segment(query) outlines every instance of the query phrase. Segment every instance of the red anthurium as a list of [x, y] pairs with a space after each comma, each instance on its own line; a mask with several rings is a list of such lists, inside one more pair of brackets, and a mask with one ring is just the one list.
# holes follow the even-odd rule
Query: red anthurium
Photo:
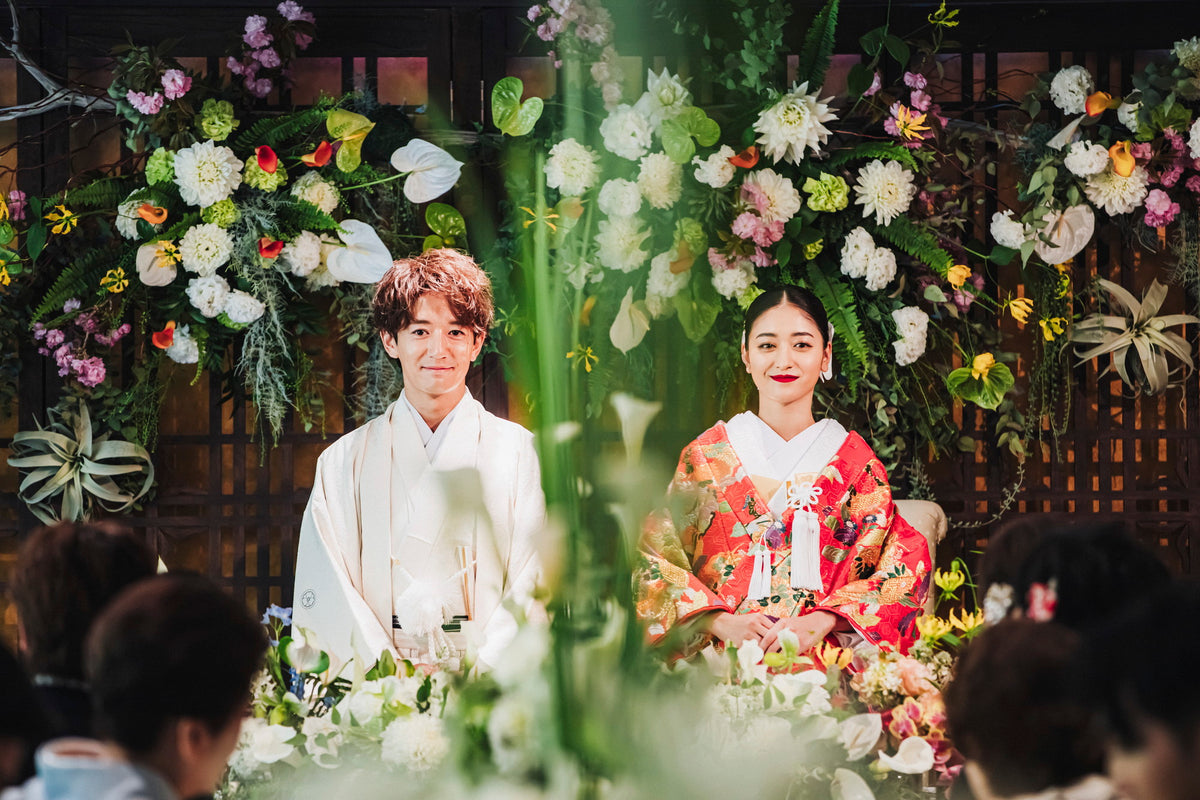
[[302, 162], [311, 167], [323, 167], [330, 161], [334, 153], [333, 148], [328, 141], [322, 141], [313, 153], [308, 154], [301, 156]]
[[1108, 152], [1113, 161], [1113, 170], [1117, 175], [1127, 178], [1131, 176], [1136, 166], [1136, 161], [1131, 152], [1131, 143], [1128, 139], [1116, 143], [1109, 148]]
[[274, 174], [278, 167], [278, 157], [271, 147], [263, 145], [256, 148], [256, 155], [259, 167], [265, 172], [270, 174]]
[[259, 239], [259, 252], [262, 257], [268, 259], [273, 259], [279, 256], [285, 244], [283, 241], [276, 240], [265, 236]]
[[162, 330], [157, 332], [153, 332], [151, 337], [152, 343], [156, 348], [165, 350], [173, 344], [173, 340], [176, 324], [173, 320], [168, 322]]
[[168, 213], [166, 208], [154, 206], [149, 203], [144, 203], [138, 208], [137, 213], [140, 218], [151, 224], [161, 224], [167, 219]]
[[1090, 116], [1097, 116], [1101, 114], [1106, 110], [1113, 107], [1113, 99], [1111, 94], [1101, 91], [1097, 91], [1088, 97], [1085, 104], [1086, 113]]
[[756, 146], [752, 145], [735, 156], [730, 158], [729, 162], [735, 166], [749, 169], [754, 167], [758, 162], [760, 154]]

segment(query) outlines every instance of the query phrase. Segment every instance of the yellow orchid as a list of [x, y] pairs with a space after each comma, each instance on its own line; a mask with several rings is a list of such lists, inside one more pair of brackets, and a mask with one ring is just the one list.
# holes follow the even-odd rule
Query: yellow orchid
[[936, 586], [944, 592], [949, 593], [953, 593], [965, 583], [966, 577], [964, 573], [958, 569], [953, 569], [946, 571], [939, 569], [935, 570], [933, 579]]
[[79, 221], [79, 216], [66, 208], [64, 204], [60, 204], [55, 206], [53, 210], [47, 213], [44, 218], [47, 222], [52, 223], [51, 232], [55, 234], [63, 234], [70, 233], [77, 225]]
[[520, 209], [530, 215], [531, 219], [524, 221], [523, 227], [527, 228], [535, 222], [539, 221], [543, 222], [549, 227], [552, 232], [557, 232], [558, 228], [551, 220], [555, 219], [559, 219], [559, 214], [549, 212], [542, 215], [537, 214], [532, 208], [526, 207], [520, 207]]
[[983, 353], [974, 357], [971, 367], [971, 378], [979, 380], [986, 380], [988, 374], [996, 363], [994, 356], [990, 353]]
[[947, 280], [954, 289], [960, 289], [964, 284], [967, 279], [971, 277], [972, 272], [971, 268], [963, 264], [956, 264], [950, 268], [947, 274]]
[[969, 634], [981, 627], [984, 624], [985, 616], [983, 612], [978, 610], [970, 612], [963, 610], [960, 616], [952, 609], [949, 614], [949, 620], [954, 627], [965, 634]]
[[917, 617], [916, 622], [917, 626], [922, 638], [931, 641], [937, 641], [941, 639], [952, 632], [953, 628], [950, 622], [934, 615], [923, 615]]
[[852, 650], [832, 645], [823, 642], [815, 649], [815, 655], [826, 668], [835, 666], [840, 670], [844, 670], [853, 660], [854, 654]]
[[1039, 320], [1044, 339], [1048, 342], [1052, 341], [1058, 336], [1063, 334], [1066, 328], [1067, 320], [1063, 317], [1051, 317], [1053, 318]]
[[927, 17], [929, 23], [935, 26], [946, 27], [956, 27], [959, 23], [955, 18], [958, 13], [957, 9], [950, 11], [946, 10], [946, 0], [942, 0], [939, 8]]
[[108, 271], [100, 281], [100, 287], [106, 289], [111, 293], [115, 294], [123, 292], [128, 287], [128, 279], [123, 268], [117, 267]]
[[7, 220], [10, 218], [10, 211], [6, 202], [2, 199], [0, 199], [0, 221]]
[[572, 350], [565, 355], [569, 359], [573, 360], [578, 364], [581, 362], [586, 372], [591, 373], [594, 363], [598, 363], [598, 356], [596, 356], [590, 346], [585, 347], [578, 345]]
[[6, 287], [11, 284], [11, 277], [5, 266], [0, 266], [0, 286]]
[[1033, 309], [1033, 303], [1031, 299], [1023, 297], [1018, 297], [1010, 300], [1008, 304], [1008, 309], [1011, 316], [1020, 324], [1025, 324]]
[[919, 140], [923, 138], [922, 133], [929, 131], [929, 127], [924, 124], [927, 115], [923, 113], [918, 114], [915, 110], [901, 104], [897, 106], [895, 122], [898, 132], [905, 138], [911, 140]]

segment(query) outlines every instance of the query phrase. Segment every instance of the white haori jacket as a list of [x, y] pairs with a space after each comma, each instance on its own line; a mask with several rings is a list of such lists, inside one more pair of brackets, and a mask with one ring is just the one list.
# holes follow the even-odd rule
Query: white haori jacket
[[[385, 650], [404, 658], [433, 662], [440, 655], [421, 651], [431, 640], [412, 629], [429, 624], [430, 611], [436, 612], [437, 638], [441, 640], [440, 621], [471, 612], [456, 643], [472, 642], [484, 667], [493, 664], [517, 630], [514, 618], [501, 604], [509, 598], [527, 609], [538, 575], [535, 539], [544, 524], [545, 506], [533, 436], [521, 426], [492, 415], [468, 394], [436, 432], [443, 435], [430, 459], [416, 420], [403, 396], [391, 405], [382, 415], [337, 440], [319, 457], [312, 493], [302, 521], [295, 581], [293, 627], [309, 630], [337, 667], [356, 656], [365, 669]], [[394, 615], [403, 629], [393, 630]]]

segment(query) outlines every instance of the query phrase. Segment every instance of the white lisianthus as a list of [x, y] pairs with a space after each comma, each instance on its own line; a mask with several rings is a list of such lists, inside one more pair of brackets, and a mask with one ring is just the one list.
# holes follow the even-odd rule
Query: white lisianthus
[[185, 203], [204, 208], [229, 197], [241, 184], [244, 163], [236, 157], [232, 149], [217, 145], [211, 139], [180, 150], [175, 155], [175, 182], [179, 187], [181, 196]]
[[557, 189], [565, 196], [577, 196], [582, 194], [596, 182], [599, 177], [598, 156], [594, 151], [572, 138], [568, 138], [554, 145], [545, 164], [544, 169], [548, 186]]
[[1138, 166], [1128, 178], [1122, 177], [1114, 172], [1111, 167], [1088, 178], [1085, 187], [1085, 193], [1094, 206], [1102, 207], [1109, 215], [1130, 213], [1140, 206], [1148, 193], [1148, 174], [1144, 167]]
[[318, 235], [310, 231], [302, 231], [293, 241], [286, 243], [280, 255], [280, 264], [298, 277], [306, 277], [321, 265], [321, 240]]
[[777, 173], [773, 169], [765, 168], [751, 173], [745, 178], [743, 185], [749, 184], [755, 189], [761, 191], [765, 199], [765, 205], [759, 212], [764, 222], [787, 222], [799, 211], [803, 203], [800, 193], [790, 179]]
[[876, 225], [888, 225], [898, 216], [907, 211], [917, 190], [913, 182], [913, 173], [905, 168], [897, 161], [885, 162], [875, 159], [860, 170], [854, 189], [856, 194], [855, 203], [863, 206], [863, 217], [875, 215]]
[[641, 267], [649, 256], [649, 252], [642, 247], [650, 232], [642, 228], [639, 217], [615, 217], [599, 222], [596, 238], [597, 248], [597, 257], [603, 267], [623, 272], [631, 272]]
[[851, 278], [862, 278], [866, 276], [872, 255], [876, 248], [874, 241], [870, 234], [863, 227], [855, 227], [845, 238], [841, 254], [841, 261], [840, 266], [841, 272]]
[[1190, 128], [1189, 143], [1190, 155], [1194, 158], [1200, 158], [1200, 119], [1197, 119]]
[[679, 199], [682, 192], [682, 166], [663, 153], [653, 153], [641, 159], [637, 184], [643, 196], [651, 207], [658, 209], [670, 209]]
[[1073, 65], [1060, 70], [1053, 78], [1050, 85], [1050, 96], [1055, 105], [1065, 113], [1071, 114], [1085, 113], [1087, 97], [1094, 92], [1094, 83], [1091, 75], [1083, 66]]
[[690, 272], [686, 271], [676, 274], [671, 271], [671, 256], [669, 252], [664, 252], [652, 258], [649, 274], [647, 280], [647, 293], [656, 295], [662, 298], [672, 298], [687, 285]]
[[756, 280], [756, 274], [752, 265], [747, 264], [736, 268], [714, 271], [712, 282], [715, 289], [720, 295], [729, 299], [737, 299], [753, 286]]
[[1097, 173], [1105, 169], [1109, 161], [1109, 156], [1106, 148], [1101, 145], [1082, 140], [1073, 143], [1064, 159], [1064, 164], [1069, 171], [1078, 177], [1084, 178]]
[[214, 223], [204, 223], [190, 227], [179, 242], [179, 255], [184, 269], [202, 276], [212, 275], [228, 261], [233, 251], [233, 240], [227, 231]]
[[927, 772], [933, 768], [935, 755], [932, 746], [924, 739], [918, 736], [910, 736], [901, 742], [894, 756], [890, 756], [883, 751], [879, 751], [879, 763], [888, 769], [905, 774], [921, 774]]
[[1189, 39], [1181, 40], [1174, 43], [1173, 52], [1183, 67], [1195, 74], [1200, 74], [1200, 37], [1193, 37]]
[[293, 185], [290, 191], [292, 195], [315, 206], [324, 213], [331, 214], [336, 210], [340, 201], [340, 193], [335, 185], [321, 177], [317, 171], [310, 171], [301, 176]]
[[1117, 115], [1119, 123], [1131, 131], [1136, 133], [1138, 129], [1138, 115], [1141, 105], [1140, 101], [1139, 103], [1122, 102], [1117, 111]]
[[990, 225], [990, 232], [993, 239], [1002, 246], [1018, 250], [1029, 238], [1031, 234], [1028, 226], [1012, 218], [1012, 209], [994, 213]]
[[722, 145], [719, 150], [709, 155], [706, 159], [702, 159], [698, 156], [694, 157], [691, 162], [696, 168], [694, 175], [696, 180], [715, 189], [723, 188], [733, 179], [736, 169], [729, 159], [735, 155], [733, 149], [727, 145]]
[[232, 322], [239, 325], [249, 325], [261, 318], [265, 311], [265, 305], [251, 294], [238, 290], [233, 290], [227, 295], [223, 309], [225, 316]]
[[426, 772], [440, 764], [450, 750], [450, 743], [444, 732], [441, 720], [429, 714], [412, 714], [395, 719], [384, 731], [381, 738], [381, 757], [386, 762], [403, 767], [414, 773]]
[[893, 343], [896, 354], [896, 363], [900, 366], [905, 366], [915, 362], [925, 352], [929, 319], [928, 315], [918, 307], [910, 306], [892, 311], [891, 315], [896, 325], [901, 338]]
[[878, 291], [883, 289], [894, 279], [897, 268], [896, 258], [894, 252], [887, 248], [879, 247], [874, 250], [869, 260], [865, 277], [866, 281], [866, 288], [872, 291]]
[[[146, 201], [139, 199], [127, 199], [118, 205], [115, 224], [120, 235], [129, 240], [137, 240], [141, 237], [138, 232], [139, 210]], [[155, 232], [160, 231], [162, 227], [161, 223], [149, 223]]]
[[610, 217], [628, 217], [637, 214], [641, 207], [642, 199], [641, 191], [635, 182], [623, 179], [617, 178], [605, 182], [601, 188], [598, 197], [598, 203], [600, 210]]
[[761, 112], [754, 126], [754, 131], [760, 135], [756, 142], [763, 145], [764, 153], [777, 162], [783, 158], [796, 164], [804, 159], [806, 150], [818, 151], [820, 145], [827, 141], [830, 131], [822, 123], [836, 119], [836, 115], [829, 110], [828, 102], [834, 98], [818, 99], [819, 89], [808, 95], [808, 82], [794, 86], [790, 93], [783, 95], [776, 104]]
[[223, 277], [214, 274], [194, 278], [190, 280], [186, 289], [186, 293], [192, 306], [196, 308], [205, 318], [213, 318], [219, 315], [224, 309], [225, 302], [230, 290], [228, 284]]
[[189, 326], [185, 325], [175, 328], [171, 345], [164, 350], [166, 356], [177, 363], [186, 364], [198, 363], [199, 358], [199, 346], [195, 339], [191, 337]]
[[647, 82], [647, 90], [635, 104], [634, 108], [647, 119], [653, 129], [658, 129], [662, 121], [676, 117], [691, 105], [692, 95], [677, 75], [671, 75], [664, 66], [661, 75], [656, 75], [652, 70], [648, 71]]
[[650, 148], [653, 132], [653, 127], [647, 118], [629, 104], [619, 104], [604, 120], [599, 127], [605, 148], [619, 157], [634, 161], [639, 160]]

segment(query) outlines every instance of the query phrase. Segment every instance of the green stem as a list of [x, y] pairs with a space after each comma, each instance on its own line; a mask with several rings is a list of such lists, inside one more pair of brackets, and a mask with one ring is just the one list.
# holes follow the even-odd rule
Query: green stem
[[346, 187], [339, 187], [340, 191], [344, 192], [371, 186], [394, 181], [404, 177], [412, 173], [399, 173], [395, 175], [359, 184]]

